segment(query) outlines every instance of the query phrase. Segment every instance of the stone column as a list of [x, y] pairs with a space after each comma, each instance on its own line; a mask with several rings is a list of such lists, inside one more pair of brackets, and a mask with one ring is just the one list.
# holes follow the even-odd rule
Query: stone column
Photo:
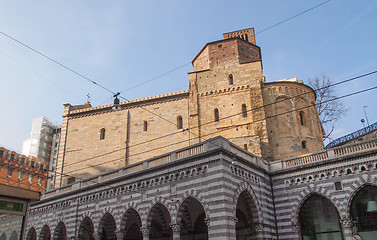
[[253, 231], [255, 232], [256, 238], [256, 239], [261, 240], [263, 240], [263, 224], [261, 223], [254, 223], [253, 226]]
[[124, 233], [122, 232], [124, 231], [115, 231], [115, 233], [117, 240], [123, 240]]
[[93, 233], [93, 238], [96, 240], [101, 240], [101, 234], [99, 233]]
[[180, 232], [181, 228], [179, 224], [173, 224], [169, 225], [171, 226], [173, 234], [173, 240], [180, 240]]
[[352, 240], [353, 236], [352, 227], [352, 220], [348, 218], [344, 218], [340, 220], [341, 228], [342, 226], [343, 235], [344, 239], [347, 240]]
[[292, 239], [294, 240], [298, 240], [299, 238], [299, 230], [300, 226], [297, 224], [292, 224]]
[[143, 240], [149, 240], [150, 230], [150, 228], [141, 228], [141, 231], [143, 236]]

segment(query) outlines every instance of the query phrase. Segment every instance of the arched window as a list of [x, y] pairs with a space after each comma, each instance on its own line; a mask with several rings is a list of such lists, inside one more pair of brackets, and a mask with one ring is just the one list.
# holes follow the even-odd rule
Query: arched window
[[105, 130], [103, 127], [100, 131], [100, 140], [106, 139], [105, 138]]
[[147, 131], [148, 129], [148, 122], [146, 121], [144, 121], [143, 128], [144, 131]]
[[307, 144], [305, 140], [301, 142], [303, 150], [304, 149], [308, 148], [307, 147]]
[[248, 35], [246, 33], [245, 38], [246, 39], [244, 40], [249, 41], [248, 39]]
[[300, 121], [301, 125], [305, 125], [304, 112], [302, 111], [299, 112]]
[[340, 226], [339, 217], [337, 210], [331, 201], [317, 194], [314, 194], [305, 201], [300, 210], [299, 215], [301, 239], [343, 239]]
[[242, 115], [243, 117], [247, 117], [247, 109], [246, 104], [242, 104]]
[[183, 127], [183, 118], [180, 116], [178, 116], [177, 119], [177, 129], [182, 129]]
[[247, 152], [248, 148], [248, 145], [246, 144], [244, 144], [244, 148]]
[[358, 234], [364, 239], [375, 239], [377, 232], [377, 187], [368, 185], [364, 187], [357, 193], [352, 201], [350, 210], [352, 221], [355, 221], [357, 229]]
[[219, 111], [216, 107], [216, 109], [214, 109], [214, 121], [219, 121]]
[[229, 73], [228, 78], [229, 85], [233, 85], [234, 84], [233, 80], [233, 76], [234, 75], [230, 74]]

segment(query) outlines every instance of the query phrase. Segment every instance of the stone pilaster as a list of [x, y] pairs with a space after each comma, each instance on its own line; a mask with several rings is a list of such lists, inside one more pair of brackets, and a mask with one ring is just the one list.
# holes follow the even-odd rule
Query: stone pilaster
[[116, 231], [115, 233], [117, 240], [123, 240], [124, 234], [124, 232], [122, 231]]
[[173, 240], [180, 240], [180, 234], [181, 226], [178, 224], [173, 224], [169, 225], [171, 226], [173, 234]]
[[150, 232], [150, 228], [141, 228], [141, 231], [143, 236], [143, 240], [149, 240]]
[[352, 227], [352, 220], [348, 218], [342, 218], [344, 219], [340, 219], [340, 223], [342, 228], [343, 234], [344, 239], [347, 240], [352, 240], [353, 236]]

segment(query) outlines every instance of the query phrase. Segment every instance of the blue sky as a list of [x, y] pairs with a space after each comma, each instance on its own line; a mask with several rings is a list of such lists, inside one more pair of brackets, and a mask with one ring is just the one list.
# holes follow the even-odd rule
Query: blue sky
[[[113, 91], [123, 91], [184, 65], [175, 71], [123, 93], [123, 98], [132, 99], [188, 89], [187, 73], [193, 70], [189, 63], [206, 43], [222, 39], [222, 33], [252, 27], [258, 32], [325, 1], [323, 0], [304, 1], [296, 0], [244, 1], [200, 0], [140, 0], [136, 1], [118, 0], [102, 1], [98, 0], [66, 1], [18, 0], [12, 1], [0, 0], [0, 30]], [[304, 81], [325, 73], [336, 82], [377, 70], [377, 0], [332, 0], [322, 6], [266, 31], [256, 35], [257, 45], [261, 46], [264, 71], [267, 81], [296, 77]], [[64, 103], [83, 104], [90, 93], [92, 106], [112, 103], [112, 94], [106, 91], [0, 34], [0, 81], [1, 85], [0, 102], [0, 145], [16, 150], [21, 151], [23, 141], [29, 137], [33, 118], [44, 115], [61, 124]], [[344, 105], [350, 109], [336, 127], [333, 137], [338, 137], [363, 127], [360, 121], [364, 116], [363, 108], [365, 104], [370, 124], [377, 121], [376, 104], [377, 90], [343, 99]], [[336, 94], [340, 96], [371, 87], [377, 86], [377, 74], [336, 87]]]

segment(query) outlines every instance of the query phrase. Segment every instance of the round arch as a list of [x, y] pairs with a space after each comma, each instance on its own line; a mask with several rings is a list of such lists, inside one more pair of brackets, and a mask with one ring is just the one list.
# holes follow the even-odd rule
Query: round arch
[[237, 219], [235, 226], [236, 238], [239, 239], [253, 239], [257, 238], [257, 231], [261, 226], [262, 222], [259, 221], [258, 212], [256, 203], [252, 197], [251, 193], [245, 189], [238, 195], [235, 212], [235, 219]]
[[0, 240], [6, 240], [7, 238], [6, 239], [6, 234], [4, 233], [2, 233], [0, 237]]
[[312, 193], [307, 196], [302, 202], [298, 211], [298, 220], [299, 232], [302, 239], [315, 239], [322, 238], [326, 239], [330, 238], [335, 239], [343, 239], [342, 230], [340, 223], [340, 215], [338, 210], [331, 200], [321, 194], [316, 193]]
[[82, 240], [94, 240], [93, 234], [94, 232], [94, 226], [92, 221], [87, 215], [81, 222], [79, 228], [78, 234], [78, 238]]
[[107, 240], [116, 240], [116, 234], [115, 236], [116, 227], [116, 223], [114, 217], [108, 212], [104, 214], [99, 223], [98, 230], [99, 236], [100, 234], [100, 239]]
[[67, 236], [67, 233], [65, 224], [61, 221], [62, 222], [59, 222], [57, 226], [55, 228], [53, 238], [55, 240], [65, 240]]
[[150, 229], [150, 240], [156, 239], [160, 239], [171, 238], [172, 236], [172, 232], [170, 228], [171, 218], [171, 216], [169, 212], [167, 207], [164, 204], [160, 203], [156, 203], [151, 209], [148, 215], [147, 220], [147, 225]]
[[26, 236], [26, 240], [36, 240], [37, 238], [37, 236], [36, 231], [34, 227], [33, 227], [31, 228], [30, 228]]
[[363, 240], [372, 240], [376, 239], [377, 233], [377, 186], [370, 184], [364, 184], [356, 190], [350, 199], [349, 204], [349, 215], [351, 219], [354, 224], [354, 231], [357, 231]]
[[18, 240], [19, 239], [18, 235], [16, 231], [13, 231], [11, 234], [10, 238], [8, 239], [11, 240]]
[[208, 215], [207, 215], [203, 205], [198, 199], [192, 196], [189, 196], [182, 202], [179, 208], [177, 215], [177, 222], [181, 227], [180, 233], [181, 239], [194, 239], [201, 240], [208, 239], [208, 228], [207, 223]]
[[51, 238], [51, 233], [50, 228], [47, 224], [43, 226], [39, 235], [39, 240], [50, 240]]
[[135, 208], [131, 207], [125, 213], [122, 218], [121, 223], [121, 230], [123, 233], [123, 239], [142, 240], [143, 238], [141, 231], [142, 223], [141, 218], [139, 214]]
[[263, 218], [262, 214], [261, 207], [258, 200], [256, 195], [249, 183], [245, 182], [242, 182], [237, 188], [233, 197], [233, 209], [235, 219], [236, 217], [236, 211], [237, 203], [241, 194], [246, 191], [249, 195], [251, 198], [253, 204], [252, 205], [253, 210], [255, 219], [255, 222], [263, 223]]

